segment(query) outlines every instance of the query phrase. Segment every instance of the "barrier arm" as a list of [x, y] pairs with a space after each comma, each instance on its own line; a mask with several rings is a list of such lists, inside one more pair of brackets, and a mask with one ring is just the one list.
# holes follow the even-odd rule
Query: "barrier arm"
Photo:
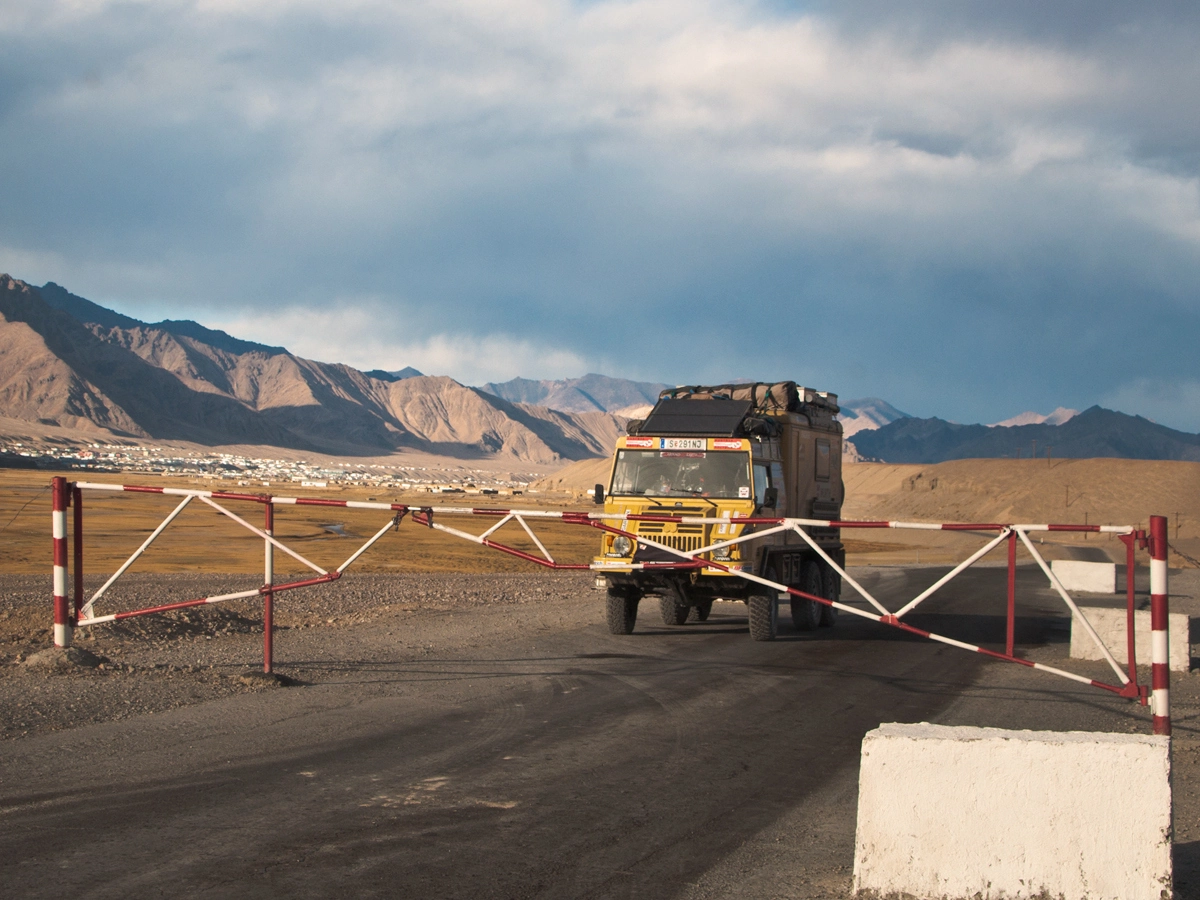
[[[540, 557], [490, 539], [490, 535], [512, 518], [516, 518], [532, 536], [528, 526], [520, 519], [524, 512], [487, 511], [470, 509], [450, 508], [452, 512], [478, 514], [495, 514], [503, 516], [502, 520], [479, 536], [433, 521], [434, 508], [427, 508], [421, 511], [413, 513], [413, 520], [419, 524], [536, 564], [552, 569], [585, 570], [590, 569], [590, 564], [564, 564], [556, 563], [538, 539], [533, 537], [544, 557]], [[556, 518], [571, 521], [565, 514], [557, 514]]]
[[268, 585], [243, 591], [166, 604], [154, 607], [106, 615], [78, 621], [78, 626], [88, 626], [123, 620], [133, 617], [240, 599], [246, 599], [266, 594], [269, 591], [273, 593], [328, 583], [338, 579], [342, 573], [332, 572], [321, 576], [288, 583]]
[[[276, 498], [263, 495], [79, 482], [74, 488], [166, 494], [184, 497], [182, 503], [84, 608], [89, 614], [96, 599], [139, 556], [192, 499], [198, 498], [265, 541], [268, 548], [278, 548], [318, 573], [318, 577], [272, 585], [269, 562], [263, 587], [100, 617], [81, 615], [76, 624], [89, 625], [157, 612], [262, 595], [335, 581], [409, 511], [418, 524], [554, 569], [605, 570], [602, 565], [557, 563], [525, 519], [556, 519], [568, 524], [582, 524], [613, 534], [624, 535], [639, 544], [657, 549], [676, 559], [628, 564], [635, 569], [682, 569], [711, 568], [763, 586], [779, 595], [806, 599], [934, 641], [1040, 670], [1128, 697], [1139, 697], [1132, 652], [1129, 657], [1133, 679], [1127, 678], [1031, 542], [1028, 530], [1108, 532], [1120, 535], [1132, 557], [1135, 532], [1127, 526], [1015, 525], [950, 523], [858, 522], [777, 518], [749, 518], [736, 521], [739, 526], [768, 526], [761, 530], [686, 552], [615, 526], [604, 520], [631, 520], [715, 524], [712, 518], [452, 507], [424, 507], [419, 510], [402, 504], [305, 498]], [[1021, 539], [1066, 604], [1080, 620], [1120, 678], [1122, 686], [1111, 685], [1047, 665], [1036, 663], [920, 629], [899, 620], [902, 616], [1007, 538], [1012, 548], [1014, 534]], [[893, 615], [864, 589], [815, 542], [802, 526], [849, 528], [893, 528], [964, 531], [999, 531], [998, 536]], [[262, 503], [390, 510], [399, 513], [333, 572], [326, 571], [275, 539], [269, 515], [266, 530], [256, 528], [218, 503], [217, 499]], [[875, 612], [807, 593], [716, 560], [697, 559], [701, 554], [792, 529], [879, 612]], [[1156, 516], [1152, 520], [1152, 576], [1154, 671], [1153, 709], [1156, 729], [1170, 729], [1166, 667], [1166, 615], [1165, 528]], [[65, 479], [56, 479], [54, 512], [56, 643], [59, 639], [60, 607], [66, 609]], [[492, 540], [490, 536], [515, 518], [543, 554], [539, 557]], [[495, 516], [501, 520], [478, 536], [432, 520], [435, 514]]]
[[[692, 561], [694, 565], [714, 568], [749, 581], [773, 589], [778, 593], [806, 599], [940, 643], [980, 654], [999, 660], [1011, 662], [1111, 692], [1120, 696], [1136, 698], [1136, 690], [1130, 691], [1131, 685], [1112, 685], [1055, 667], [1012, 656], [921, 629], [904, 622], [889, 613], [879, 614], [801, 591], [795, 588], [754, 575], [714, 560]], [[701, 551], [681, 551], [606, 524], [581, 518], [577, 520], [612, 533], [621, 534], [690, 561], [690, 555]], [[917, 522], [926, 530], [945, 530], [974, 531], [987, 527], [974, 524], [948, 529]], [[831, 524], [826, 520], [813, 520], [826, 527]], [[873, 525], [867, 527], [889, 527], [889, 524]], [[645, 568], [645, 565], [634, 564], [631, 568]], [[845, 576], [844, 570], [834, 564], [836, 569]], [[809, 520], [789, 520], [807, 524]], [[693, 517], [692, 522], [699, 522], [704, 520]], [[827, 555], [822, 553], [823, 557], [832, 564]]]

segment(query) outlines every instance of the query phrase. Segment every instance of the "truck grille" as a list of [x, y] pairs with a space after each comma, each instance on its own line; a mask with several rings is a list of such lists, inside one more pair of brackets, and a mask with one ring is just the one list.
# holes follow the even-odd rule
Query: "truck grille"
[[640, 522], [637, 529], [639, 533], [649, 534], [662, 534], [667, 524], [673, 524], [674, 532], [680, 534], [687, 534], [702, 535], [704, 526], [697, 524], [678, 524], [659, 522]]
[[650, 534], [643, 531], [646, 537], [658, 543], [679, 551], [693, 551], [699, 549], [703, 544], [702, 536], [670, 534]]

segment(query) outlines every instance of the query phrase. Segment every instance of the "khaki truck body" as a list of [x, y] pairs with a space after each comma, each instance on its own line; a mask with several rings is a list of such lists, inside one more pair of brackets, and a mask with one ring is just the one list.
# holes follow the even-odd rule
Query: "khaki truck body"
[[[756, 639], [772, 640], [777, 628], [776, 592], [731, 573], [740, 570], [835, 601], [840, 591], [840, 576], [794, 531], [778, 532], [705, 552], [696, 560], [718, 562], [720, 566], [669, 567], [686, 561], [664, 548], [689, 552], [768, 529], [767, 525], [739, 524], [739, 520], [769, 517], [838, 520], [845, 493], [841, 474], [842, 436], [836, 396], [784, 383], [682, 387], [664, 391], [647, 419], [629, 423], [629, 434], [618, 439], [607, 486], [597, 485], [597, 503], [603, 498], [606, 513], [623, 516], [619, 528], [634, 537], [605, 534], [595, 566], [607, 595], [609, 628], [614, 633], [631, 633], [641, 599], [656, 595], [664, 623], [675, 625], [706, 619], [715, 599], [744, 601], [749, 606], [751, 633]], [[795, 626], [806, 629], [835, 623], [836, 609], [794, 597], [790, 606]], [[837, 528], [813, 525], [803, 528], [831, 559], [844, 566], [844, 549]], [[680, 522], [675, 518], [702, 518], [711, 522]]]

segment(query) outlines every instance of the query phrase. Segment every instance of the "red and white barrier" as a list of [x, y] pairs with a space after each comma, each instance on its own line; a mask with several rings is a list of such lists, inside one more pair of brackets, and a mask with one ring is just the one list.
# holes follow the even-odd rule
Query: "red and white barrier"
[[1169, 667], [1168, 548], [1167, 518], [1153, 515], [1150, 519], [1151, 583], [1152, 674], [1151, 709], [1155, 734], [1169, 736], [1171, 732], [1169, 704]]
[[[1131, 640], [1127, 675], [1028, 537], [1033, 532], [1107, 533], [1117, 535], [1127, 546], [1130, 563], [1127, 567], [1129, 622], [1133, 621], [1133, 545], [1145, 537], [1130, 526], [1053, 524], [935, 523], [892, 521], [834, 521], [798, 518], [756, 517], [735, 519], [743, 533], [690, 551], [679, 550], [628, 529], [630, 521], [714, 525], [712, 517], [465, 507], [414, 507], [406, 504], [192, 490], [178, 488], [80, 482], [70, 486], [76, 499], [76, 621], [67, 612], [65, 514], [69, 487], [64, 479], [55, 479], [54, 522], [55, 548], [55, 641], [60, 647], [70, 643], [72, 624], [80, 627], [174, 609], [258, 596], [264, 597], [264, 670], [271, 671], [273, 602], [275, 593], [334, 581], [410, 513], [414, 523], [550, 568], [601, 571], [638, 569], [718, 571], [771, 588], [776, 596], [806, 599], [934, 641], [1042, 671], [1146, 703], [1148, 690], [1138, 684]], [[265, 542], [264, 585], [258, 589], [96, 617], [94, 604], [194, 499], [200, 500]], [[846, 529], [877, 528], [996, 533], [986, 544], [893, 613], [848, 573], [804, 529], [813, 527]], [[1015, 547], [1019, 539], [1118, 677], [1115, 685], [1015, 656], [1013, 645], [1015, 606]], [[1008, 618], [1004, 653], [914, 627], [901, 619], [985, 555], [1006, 542], [1008, 550]], [[104, 585], [88, 600], [82, 603], [82, 498], [84, 490], [180, 496], [181, 502]], [[874, 610], [812, 595], [745, 570], [740, 566], [703, 558], [716, 550], [786, 531], [794, 532]], [[281, 542], [274, 534], [274, 509], [285, 506], [312, 506], [387, 511], [389, 521], [331, 573]], [[595, 528], [668, 553], [673, 560], [633, 563], [622, 561], [575, 564], [557, 562], [530, 527], [530, 521], [553, 520]], [[1161, 528], [1161, 539], [1153, 538], [1152, 593], [1162, 608], [1161, 629], [1164, 635], [1161, 673], [1156, 623], [1154, 669], [1155, 727], [1169, 729], [1166, 663], [1166, 520], [1154, 516], [1151, 529]], [[273, 553], [276, 548], [315, 572], [317, 577], [283, 584], [273, 584]], [[541, 553], [541, 557], [493, 540], [494, 533], [513, 521], [523, 529]], [[217, 501], [251, 502], [265, 506], [265, 528], [259, 529]], [[434, 520], [446, 516], [494, 517], [497, 521], [478, 535]]]
[[68, 491], [66, 479], [60, 476], [52, 479], [52, 525], [53, 547], [53, 601], [54, 619], [53, 636], [55, 647], [70, 647], [72, 636], [72, 627], [68, 608], [67, 587], [67, 558], [66, 513], [68, 498]]

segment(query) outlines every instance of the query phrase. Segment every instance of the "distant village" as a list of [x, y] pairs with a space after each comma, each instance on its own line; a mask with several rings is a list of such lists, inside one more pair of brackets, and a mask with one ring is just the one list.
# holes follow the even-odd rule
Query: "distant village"
[[37, 445], [16, 441], [0, 444], [0, 464], [10, 467], [79, 470], [99, 472], [118, 472], [144, 476], [176, 476], [228, 481], [239, 486], [271, 487], [286, 484], [307, 488], [338, 486], [364, 486], [443, 493], [518, 495], [530, 490], [528, 485], [539, 473], [498, 473], [467, 467], [406, 466], [331, 460], [323, 465], [304, 461], [242, 456], [228, 453], [182, 452], [176, 448], [93, 443], [85, 446]]

